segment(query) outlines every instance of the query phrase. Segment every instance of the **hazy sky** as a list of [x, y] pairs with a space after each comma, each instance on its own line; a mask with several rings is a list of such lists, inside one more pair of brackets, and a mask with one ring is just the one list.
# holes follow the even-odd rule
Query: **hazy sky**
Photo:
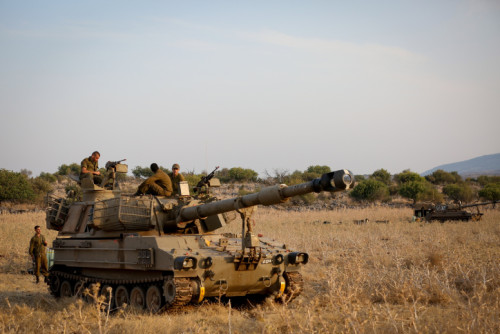
[[0, 168], [16, 171], [28, 168], [36, 177], [41, 171], [54, 173], [59, 165], [79, 162], [95, 150], [101, 151], [101, 167], [106, 161], [126, 158], [130, 169], [155, 162], [166, 167], [178, 162], [183, 170], [203, 171], [217, 166], [250, 168], [260, 173], [277, 169], [304, 170], [311, 165], [327, 165], [334, 169], [350, 169], [356, 174], [366, 174], [383, 167], [393, 174], [406, 169], [422, 172], [435, 166], [500, 152], [500, 2], [495, 0], [457, 1], [109, 1], [0, 1]]

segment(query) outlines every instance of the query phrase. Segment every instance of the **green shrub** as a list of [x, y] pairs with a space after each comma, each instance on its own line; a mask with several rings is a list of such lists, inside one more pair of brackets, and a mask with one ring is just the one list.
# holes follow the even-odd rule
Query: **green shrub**
[[151, 167], [145, 167], [137, 166], [132, 170], [132, 174], [137, 178], [147, 178], [153, 175], [153, 173], [150, 168]]
[[417, 199], [421, 201], [429, 201], [435, 203], [442, 203], [444, 199], [443, 194], [436, 189], [431, 183], [427, 182], [425, 182], [425, 190], [418, 194]]
[[34, 200], [37, 204], [43, 204], [46, 195], [53, 190], [52, 188], [52, 184], [44, 179], [40, 177], [38, 177], [29, 180], [33, 190], [36, 196]]
[[459, 183], [449, 184], [443, 187], [443, 193], [445, 194], [452, 199], [456, 201], [471, 202], [474, 198], [474, 192], [470, 186], [466, 183], [462, 182], [463, 183]]
[[394, 180], [397, 182], [398, 186], [397, 190], [400, 195], [406, 198], [411, 199], [415, 202], [418, 200], [422, 200], [429, 197], [440, 197], [435, 189], [432, 184], [418, 174], [410, 171], [411, 170], [406, 170], [398, 174], [394, 175]]
[[350, 196], [358, 200], [364, 200], [375, 201], [377, 200], [386, 201], [390, 199], [389, 194], [389, 190], [386, 184], [380, 181], [373, 179], [370, 179], [359, 182], [350, 193]]
[[54, 174], [43, 172], [41, 172], [38, 178], [39, 178], [46, 181], [50, 183], [53, 183], [57, 181], [58, 180], [56, 176]]
[[365, 176], [360, 174], [359, 175], [355, 175], [355, 178], [356, 182], [360, 182], [366, 180]]
[[485, 185], [484, 188], [479, 191], [479, 196], [484, 199], [486, 200], [493, 201], [499, 201], [500, 199], [500, 182], [498, 183], [490, 183]]
[[36, 194], [40, 194], [40, 193], [44, 195], [49, 192], [52, 191], [52, 187], [51, 183], [39, 177], [35, 178], [33, 178], [29, 180], [31, 184], [32, 188]]
[[372, 174], [370, 178], [374, 179], [383, 183], [389, 186], [391, 185], [392, 181], [392, 177], [390, 173], [386, 170], [384, 169], [380, 169], [378, 170], [377, 170]]
[[304, 177], [308, 177], [301, 172], [297, 170], [290, 175], [286, 177], [285, 178], [284, 182], [288, 185], [294, 185], [306, 182], [308, 180]]
[[229, 169], [227, 168], [221, 168], [223, 169], [219, 169], [216, 173], [216, 177], [222, 182], [220, 183], [226, 183], [230, 182]]
[[191, 173], [185, 174], [180, 173], [184, 176], [185, 179], [188, 183], [190, 189], [191, 189], [197, 185], [197, 184], [201, 179], [204, 175]]
[[253, 181], [253, 182], [257, 181], [258, 175], [259, 174], [251, 169], [244, 169], [240, 167], [234, 167], [230, 169], [229, 168], [228, 174], [230, 181], [242, 182], [243, 181]]
[[58, 171], [55, 173], [58, 175], [68, 175], [70, 174], [79, 175], [81, 171], [81, 167], [79, 164], [73, 163], [69, 165], [64, 164], [58, 167]]
[[425, 181], [425, 179], [418, 174], [410, 171], [411, 170], [404, 170], [404, 171], [398, 174], [394, 175], [394, 180], [399, 184], [401, 184], [414, 181]]
[[323, 165], [324, 166], [319, 165], [315, 165], [313, 166], [309, 166], [306, 171], [308, 173], [315, 173], [320, 175], [331, 172], [331, 168], [329, 166]]
[[429, 182], [419, 179], [417, 180], [413, 180], [407, 181], [401, 184], [399, 187], [398, 191], [401, 196], [411, 199], [415, 202], [422, 197], [423, 194], [427, 191]]
[[398, 194], [399, 190], [399, 186], [396, 184], [391, 184], [389, 187], [389, 192], [390, 196], [394, 196]]
[[434, 184], [438, 184], [442, 185], [445, 184], [458, 183], [463, 181], [460, 175], [455, 171], [454, 171], [450, 173], [440, 169], [438, 169], [431, 174], [426, 176], [425, 178], [430, 182]]
[[21, 169], [20, 172], [21, 174], [27, 176], [25, 177], [30, 178], [32, 174], [32, 171], [25, 169]]
[[323, 174], [331, 172], [331, 168], [329, 166], [325, 166], [315, 165], [313, 166], [309, 166], [303, 174], [302, 177], [305, 181], [310, 181], [317, 178], [321, 177]]
[[8, 200], [9, 201], [28, 202], [32, 201], [37, 197], [26, 175], [10, 171], [4, 169], [0, 169], [0, 201]]
[[477, 182], [482, 186], [484, 187], [485, 186], [488, 184], [493, 183], [500, 183], [500, 176], [488, 176], [482, 175], [477, 178]]

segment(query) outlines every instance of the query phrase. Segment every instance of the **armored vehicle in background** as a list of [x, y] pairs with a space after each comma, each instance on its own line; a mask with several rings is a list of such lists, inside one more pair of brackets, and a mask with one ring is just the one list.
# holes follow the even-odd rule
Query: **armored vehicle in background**
[[[444, 222], [448, 220], [455, 221], [480, 221], [483, 215], [484, 214], [480, 212], [478, 207], [491, 204], [495, 205], [496, 201], [489, 201], [491, 202], [475, 203], [476, 204], [462, 205], [462, 203], [446, 205], [437, 205], [433, 203], [416, 203], [414, 206], [414, 216], [417, 221], [425, 220], [429, 222], [434, 221]], [[472, 212], [465, 210], [467, 208], [476, 208], [476, 212]]]
[[[206, 297], [271, 296], [279, 300], [289, 301], [300, 295], [304, 283], [299, 269], [308, 262], [309, 255], [304, 252], [291, 250], [282, 243], [255, 234], [250, 219], [257, 205], [272, 205], [285, 202], [291, 197], [314, 192], [335, 192], [353, 188], [354, 176], [346, 169], [325, 174], [312, 181], [294, 186], [278, 185], [266, 188], [256, 193], [219, 201], [209, 193], [210, 188], [219, 184], [212, 173], [196, 186], [196, 195], [190, 195], [187, 183], [180, 185], [181, 195], [174, 197], [122, 195], [116, 186], [106, 189], [94, 185], [90, 180], [82, 180], [83, 200], [75, 202], [65, 199], [50, 199], [47, 211], [47, 228], [60, 231], [53, 243], [54, 263], [50, 269], [49, 288], [53, 296], [70, 296], [81, 293], [82, 289], [95, 283], [100, 283], [101, 289], [112, 288], [112, 302], [117, 307], [126, 304], [155, 312], [169, 308], [177, 308], [190, 303], [201, 303]], [[241, 234], [219, 234], [215, 232], [237, 217], [241, 217]], [[115, 164], [113, 168], [118, 172], [127, 172], [127, 165]]]

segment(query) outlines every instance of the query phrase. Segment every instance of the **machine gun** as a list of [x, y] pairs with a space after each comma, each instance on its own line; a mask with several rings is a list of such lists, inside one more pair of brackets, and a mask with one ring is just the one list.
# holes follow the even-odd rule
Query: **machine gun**
[[200, 191], [204, 186], [210, 186], [210, 180], [214, 177], [215, 173], [219, 167], [220, 166], [216, 166], [214, 170], [210, 173], [202, 178], [197, 184], [194, 188], [194, 192], [196, 193]]
[[120, 163], [127, 160], [125, 159], [121, 159], [123, 160], [115, 161], [108, 161], [105, 166], [107, 173], [107, 174], [104, 178], [101, 184], [101, 187], [111, 190], [115, 189], [116, 187], [116, 173], [127, 173], [128, 171], [128, 166]]
[[127, 160], [125, 159], [121, 159], [123, 160], [115, 161], [108, 161], [105, 166], [106, 170], [116, 169], [116, 166], [122, 162]]

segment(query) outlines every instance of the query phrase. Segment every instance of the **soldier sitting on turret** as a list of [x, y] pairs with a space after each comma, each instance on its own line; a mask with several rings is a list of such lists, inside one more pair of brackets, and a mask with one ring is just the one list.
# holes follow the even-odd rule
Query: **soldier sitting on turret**
[[98, 161], [100, 157], [100, 153], [98, 151], [94, 151], [91, 156], [82, 160], [81, 165], [81, 172], [79, 177], [80, 181], [85, 178], [89, 178], [89, 179], [93, 180], [94, 184], [100, 185], [102, 181], [102, 177], [99, 171]]
[[160, 169], [156, 163], [152, 163], [150, 167], [154, 174], [143, 182], [138, 188], [137, 192], [135, 194], [136, 196], [139, 195], [147, 194], [165, 196], [171, 196], [173, 191], [172, 184], [170, 177], [164, 172]]
[[179, 194], [179, 184], [181, 181], [185, 181], [185, 179], [183, 175], [179, 173], [180, 166], [178, 165], [180, 164], [175, 163], [172, 167], [172, 172], [168, 174], [172, 182], [173, 190], [173, 194]]

